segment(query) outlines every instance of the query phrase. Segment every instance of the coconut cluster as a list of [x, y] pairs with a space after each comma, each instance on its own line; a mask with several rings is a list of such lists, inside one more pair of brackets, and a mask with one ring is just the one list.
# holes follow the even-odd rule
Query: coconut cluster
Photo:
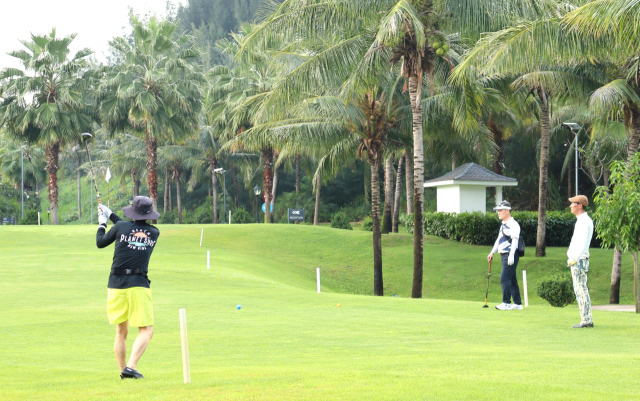
[[446, 56], [446, 55], [450, 48], [449, 44], [445, 42], [442, 43], [438, 41], [435, 41], [432, 45], [432, 47], [435, 51], [437, 55], [442, 57]]

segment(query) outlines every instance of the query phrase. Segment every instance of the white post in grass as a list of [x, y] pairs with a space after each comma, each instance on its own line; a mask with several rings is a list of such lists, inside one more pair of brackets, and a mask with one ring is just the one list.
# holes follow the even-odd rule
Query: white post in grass
[[320, 269], [318, 266], [317, 271], [317, 293], [319, 293], [321, 292], [320, 279]]
[[210, 251], [207, 251], [207, 269], [210, 269]]
[[40, 213], [38, 210], [38, 225], [40, 225]]
[[202, 246], [203, 233], [204, 229], [203, 228], [201, 232], [200, 247]]
[[231, 211], [229, 211], [229, 215], [228, 224], [231, 224]]
[[523, 270], [523, 277], [524, 295], [524, 306], [527, 307], [529, 306], [528, 303], [527, 281], [526, 272], [527, 271]]
[[187, 326], [186, 319], [186, 309], [180, 309], [179, 312], [180, 323], [181, 343], [182, 351], [183, 367], [183, 371], [184, 383], [191, 383], [190, 376], [189, 352], [188, 349]]

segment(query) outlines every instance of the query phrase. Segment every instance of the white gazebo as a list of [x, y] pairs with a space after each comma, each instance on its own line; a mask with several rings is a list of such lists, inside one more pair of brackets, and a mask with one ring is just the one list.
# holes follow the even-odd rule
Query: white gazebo
[[517, 186], [517, 179], [499, 175], [475, 163], [467, 163], [440, 177], [425, 182], [423, 187], [437, 187], [437, 212], [457, 213], [468, 212], [479, 212], [486, 213], [486, 187], [496, 187], [496, 203], [502, 202], [502, 190], [503, 186]]

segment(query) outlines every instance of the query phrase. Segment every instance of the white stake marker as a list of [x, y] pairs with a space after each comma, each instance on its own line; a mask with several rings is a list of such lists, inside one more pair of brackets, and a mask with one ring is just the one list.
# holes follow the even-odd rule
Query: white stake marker
[[186, 319], [186, 309], [180, 309], [179, 312], [180, 323], [181, 343], [182, 349], [183, 369], [184, 383], [191, 383], [190, 376], [189, 352], [188, 349], [187, 326]]
[[527, 282], [526, 272], [527, 271], [523, 270], [523, 277], [524, 295], [524, 306], [527, 307], [528, 307], [528, 301]]
[[210, 269], [210, 251], [207, 251], [207, 269]]
[[40, 225], [40, 213], [38, 210], [38, 225]]
[[204, 231], [203, 228], [201, 232], [200, 247], [202, 246], [203, 232]]
[[317, 271], [317, 292], [319, 293], [321, 292], [320, 279], [320, 269], [318, 266]]
[[231, 211], [229, 211], [229, 217], [228, 221], [229, 223], [227, 224], [231, 224]]

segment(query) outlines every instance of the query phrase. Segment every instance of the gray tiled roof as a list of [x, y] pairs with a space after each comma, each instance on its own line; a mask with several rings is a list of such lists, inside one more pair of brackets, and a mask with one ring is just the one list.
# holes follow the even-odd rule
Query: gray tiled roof
[[467, 163], [442, 176], [425, 182], [425, 183], [429, 183], [443, 181], [480, 181], [503, 182], [517, 182], [517, 179], [499, 175], [475, 163]]

